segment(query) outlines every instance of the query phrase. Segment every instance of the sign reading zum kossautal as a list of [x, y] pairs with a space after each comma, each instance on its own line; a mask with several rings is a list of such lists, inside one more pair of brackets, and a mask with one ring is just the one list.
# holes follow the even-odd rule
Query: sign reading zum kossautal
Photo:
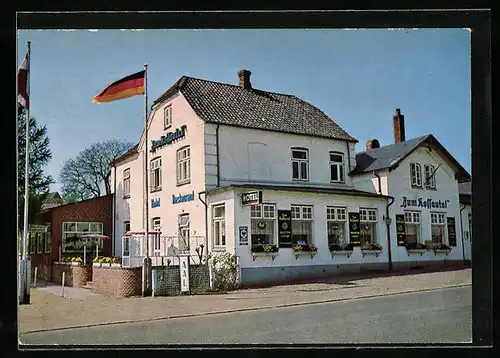
[[456, 230], [455, 223], [455, 217], [447, 217], [448, 235], [449, 246], [457, 246]]
[[396, 224], [397, 242], [398, 246], [404, 246], [405, 244], [405, 234], [406, 236], [405, 229], [405, 219], [404, 214], [396, 214], [395, 216], [396, 220]]
[[279, 230], [278, 234], [279, 238], [278, 243], [279, 241], [279, 247], [284, 248], [292, 248], [292, 242], [291, 237], [292, 233], [291, 228], [291, 210], [278, 210], [278, 226]]
[[348, 216], [349, 218], [349, 227], [350, 243], [354, 245], [360, 245], [360, 214], [356, 212], [349, 212]]
[[178, 128], [173, 132], [169, 132], [167, 133], [158, 140], [153, 140], [151, 144], [151, 152], [155, 152], [157, 149], [170, 144], [176, 140], [180, 139], [185, 137], [186, 129], [187, 129], [187, 125], [183, 125], [179, 128]]
[[430, 198], [424, 199], [426, 198], [420, 198], [412, 199], [408, 198], [404, 196], [403, 195], [402, 200], [400, 207], [405, 208], [410, 207], [429, 208], [439, 208], [446, 209], [449, 202], [449, 200], [434, 200]]

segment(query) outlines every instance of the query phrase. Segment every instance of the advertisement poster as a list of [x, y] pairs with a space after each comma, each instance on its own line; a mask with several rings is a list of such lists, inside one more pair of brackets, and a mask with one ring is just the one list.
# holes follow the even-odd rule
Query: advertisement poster
[[242, 246], [247, 246], [248, 244], [248, 226], [239, 226], [239, 245]]
[[348, 214], [349, 220], [349, 231], [350, 243], [354, 245], [360, 245], [360, 214], [358, 213], [351, 212]]
[[457, 246], [456, 230], [455, 223], [455, 218], [453, 217], [448, 217], [447, 220], [448, 232], [448, 236], [449, 246]]
[[279, 248], [292, 248], [291, 234], [292, 236], [291, 227], [291, 210], [278, 210], [278, 226]]
[[396, 226], [397, 240], [398, 246], [404, 246], [405, 244], [405, 234], [406, 236], [405, 229], [405, 218], [404, 214], [397, 214], [396, 216], [395, 214], [396, 220]]

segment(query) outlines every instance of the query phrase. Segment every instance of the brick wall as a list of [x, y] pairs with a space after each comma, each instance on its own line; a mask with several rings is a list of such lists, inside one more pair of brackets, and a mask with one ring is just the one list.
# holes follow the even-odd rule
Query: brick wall
[[85, 286], [87, 282], [92, 280], [92, 268], [90, 265], [84, 266], [79, 266], [60, 264], [55, 263], [52, 267], [52, 281], [58, 284], [62, 284], [62, 273], [65, 272], [65, 286], [74, 287], [80, 287]]
[[[155, 296], [173, 296], [181, 294], [180, 279], [180, 271], [179, 266], [170, 266], [166, 267], [153, 267], [153, 279], [155, 283]], [[210, 291], [209, 270], [207, 265], [191, 265], [189, 274], [190, 278], [190, 294], [201, 294]]]
[[92, 284], [94, 292], [106, 295], [118, 297], [125, 297], [141, 295], [142, 291], [142, 267], [136, 268], [110, 267], [92, 267]]
[[52, 276], [52, 264], [50, 256], [50, 252], [46, 254], [40, 254], [30, 255], [31, 267], [31, 276], [33, 280], [35, 272], [35, 266], [37, 269], [37, 278], [45, 280], [50, 281]]

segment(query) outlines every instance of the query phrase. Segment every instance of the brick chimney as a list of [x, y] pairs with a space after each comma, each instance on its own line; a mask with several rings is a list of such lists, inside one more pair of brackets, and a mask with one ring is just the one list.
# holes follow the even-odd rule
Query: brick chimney
[[239, 86], [244, 89], [251, 89], [252, 87], [250, 81], [250, 77], [251, 73], [249, 70], [243, 69], [238, 72], [239, 80]]
[[402, 115], [400, 110], [401, 109], [397, 108], [396, 113], [393, 117], [393, 123], [394, 139], [395, 143], [405, 142], [405, 132], [404, 119], [404, 115]]
[[366, 142], [366, 149], [367, 151], [372, 149], [379, 148], [380, 146], [379, 141], [376, 139], [371, 139]]

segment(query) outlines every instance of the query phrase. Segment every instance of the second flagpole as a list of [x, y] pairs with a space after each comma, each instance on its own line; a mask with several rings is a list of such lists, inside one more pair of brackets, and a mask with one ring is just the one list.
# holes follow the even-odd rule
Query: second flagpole
[[147, 64], [144, 64], [144, 139], [145, 137], [144, 146], [144, 204], [144, 224], [146, 244], [146, 256], [144, 259], [143, 269], [142, 290], [143, 296], [149, 295], [149, 290], [151, 286], [151, 264], [149, 256], [149, 220], [148, 205], [149, 201], [148, 196], [149, 196], [148, 163], [148, 97], [147, 74]]

